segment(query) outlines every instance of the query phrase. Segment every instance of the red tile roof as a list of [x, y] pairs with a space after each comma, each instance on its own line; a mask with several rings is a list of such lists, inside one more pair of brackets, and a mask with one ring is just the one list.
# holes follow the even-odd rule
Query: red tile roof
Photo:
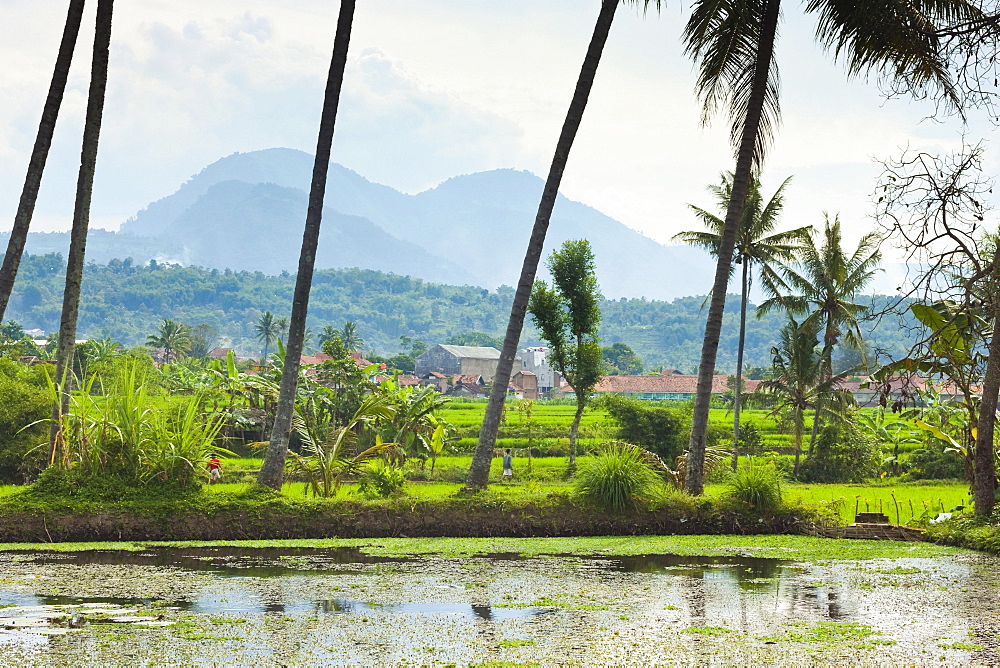
[[[673, 375], [613, 376], [605, 376], [595, 385], [594, 393], [601, 393], [637, 394], [654, 393], [683, 393], [692, 394], [696, 392], [698, 376], [694, 375]], [[728, 390], [728, 375], [713, 375], [712, 393], [720, 394]], [[751, 380], [744, 380], [744, 392], [751, 392], [755, 390], [761, 381]], [[564, 386], [565, 390], [572, 391], [568, 386]]]

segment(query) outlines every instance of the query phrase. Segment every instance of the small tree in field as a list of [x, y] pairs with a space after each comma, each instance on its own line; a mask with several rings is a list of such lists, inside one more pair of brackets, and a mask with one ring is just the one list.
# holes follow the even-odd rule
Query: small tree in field
[[577, 406], [570, 434], [570, 467], [576, 466], [576, 444], [580, 421], [588, 399], [603, 372], [603, 359], [597, 331], [601, 316], [598, 304], [601, 296], [597, 285], [593, 252], [587, 240], [567, 240], [549, 259], [548, 266], [553, 278], [552, 288], [542, 281], [535, 282], [528, 308], [536, 326], [552, 349], [550, 359], [557, 370], [573, 387], [577, 400]]

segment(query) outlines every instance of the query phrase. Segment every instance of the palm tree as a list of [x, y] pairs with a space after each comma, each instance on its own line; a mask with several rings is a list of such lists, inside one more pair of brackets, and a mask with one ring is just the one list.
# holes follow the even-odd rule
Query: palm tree
[[177, 360], [189, 351], [192, 343], [190, 326], [178, 323], [170, 319], [164, 319], [161, 323], [157, 333], [147, 337], [147, 345], [164, 351], [164, 361], [168, 363]]
[[56, 379], [60, 392], [60, 401], [54, 406], [52, 427], [50, 431], [50, 463], [56, 461], [59, 438], [59, 416], [68, 412], [73, 382], [71, 370], [74, 358], [80, 295], [95, 171], [107, 81], [113, 12], [113, 0], [98, 0], [89, 92], [82, 143], [81, 160], [78, 177], [61, 315], [57, 356]]
[[291, 314], [285, 360], [282, 371], [278, 402], [270, 441], [258, 479], [259, 484], [277, 489], [281, 487], [294, 409], [294, 402], [298, 380], [310, 291], [320, 231], [331, 148], [349, 45], [356, 0], [341, 0], [331, 62], [325, 91], [308, 205]]
[[0, 322], [4, 319], [7, 307], [26, 242], [32, 216], [65, 89], [84, 9], [85, 0], [70, 0], [66, 21], [49, 89], [43, 109], [24, 184], [7, 249], [0, 272]]
[[257, 340], [263, 343], [262, 365], [267, 365], [268, 350], [271, 344], [278, 339], [280, 332], [280, 327], [279, 320], [269, 311], [265, 311], [254, 326]]
[[[752, 180], [737, 232], [733, 262], [742, 266], [741, 287], [740, 330], [738, 340], [736, 380], [733, 411], [734, 415], [732, 469], [736, 470], [739, 454], [741, 401], [747, 306], [753, 278], [753, 268], [755, 264], [759, 266], [765, 286], [773, 284], [775, 265], [792, 261], [802, 240], [812, 229], [808, 226], [772, 234], [784, 204], [783, 191], [792, 178], [788, 177], [764, 206], [758, 179]], [[717, 258], [724, 228], [724, 220], [702, 208], [689, 205], [708, 230], [681, 232], [673, 238], [700, 247]], [[724, 212], [732, 195], [732, 173], [722, 175], [721, 185], [713, 185], [708, 188], [715, 196], [719, 208]]]
[[[707, 121], [720, 107], [727, 110], [732, 120], [731, 138], [736, 150], [736, 165], [720, 243], [700, 363], [689, 450], [687, 489], [693, 494], [703, 493], [703, 466], [710, 399], [725, 302], [725, 290], [730, 274], [737, 231], [754, 172], [759, 170], [780, 116], [778, 72], [773, 55], [780, 11], [780, 0], [696, 0], [684, 36], [686, 51], [697, 61], [700, 72], [696, 87], [703, 102], [703, 121]], [[845, 62], [850, 76], [876, 72], [912, 90], [935, 88], [942, 91], [947, 102], [959, 104], [935, 30], [943, 24], [980, 14], [969, 0], [943, 0], [919, 4], [897, 0], [879, 0], [864, 3], [839, 0], [807, 0], [805, 12], [818, 15], [817, 40]]]
[[[849, 257], [843, 248], [840, 221], [835, 217], [832, 223], [825, 215], [821, 242], [818, 246], [813, 236], [806, 237], [796, 264], [782, 267], [781, 274], [769, 285], [776, 295], [761, 304], [757, 313], [761, 315], [780, 305], [792, 315], [808, 315], [803, 324], [823, 333], [821, 357], [823, 380], [832, 377], [832, 353], [841, 338], [850, 346], [858, 350], [863, 350], [863, 340], [858, 320], [867, 310], [867, 305], [851, 302], [874, 277], [881, 259], [878, 234], [872, 232], [861, 239], [856, 250]], [[810, 443], [810, 453], [820, 424], [820, 418], [817, 414]]]
[[342, 331], [331, 325], [325, 325], [318, 335], [318, 341], [321, 349], [329, 342], [336, 338], [342, 338]]
[[499, 362], [466, 484], [471, 489], [487, 487], [490, 467], [518, 344], [553, 208], [572, 146], [583, 116], [605, 44], [612, 25], [619, 0], [603, 0], [602, 5], [550, 167], [528, 244], [513, 302]]
[[350, 352], [360, 351], [365, 342], [357, 332], [356, 323], [352, 321], [346, 321], [340, 333], [340, 337], [345, 348]]
[[276, 322], [277, 332], [277, 336], [278, 340], [284, 342], [284, 339], [287, 335], [289, 327], [289, 322], [287, 317], [282, 316], [282, 317], [277, 318]]
[[815, 409], [814, 426], [819, 419], [819, 407], [821, 399], [827, 399], [829, 404], [834, 404], [830, 397], [837, 397], [839, 405], [848, 403], [850, 395], [836, 387], [846, 376], [848, 372], [824, 379], [822, 353], [816, 350], [818, 343], [815, 327], [805, 322], [801, 326], [791, 317], [781, 331], [778, 344], [772, 350], [775, 377], [762, 382], [759, 388], [760, 393], [774, 395], [780, 401], [774, 412], [788, 411], [791, 415], [795, 452], [794, 475], [799, 473], [806, 410]]

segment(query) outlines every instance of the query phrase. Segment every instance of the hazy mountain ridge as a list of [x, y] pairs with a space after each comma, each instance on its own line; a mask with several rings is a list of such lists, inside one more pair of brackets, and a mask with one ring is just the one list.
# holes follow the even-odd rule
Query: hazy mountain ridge
[[[367, 219], [369, 226], [356, 221], [356, 228], [336, 236], [348, 246], [340, 249], [323, 238], [317, 260], [321, 267], [357, 266], [411, 275], [430, 280], [494, 287], [516, 283], [544, 182], [528, 172], [505, 169], [454, 177], [427, 191], [411, 196], [369, 181], [347, 168], [332, 163], [328, 181], [326, 216], [332, 212]], [[244, 189], [243, 202], [231, 197], [231, 190], [215, 190], [219, 183], [269, 184], [306, 193], [311, 176], [313, 157], [290, 149], [270, 149], [224, 157], [191, 178], [172, 195], [154, 202], [121, 226], [121, 232], [185, 247], [183, 262], [202, 266], [240, 270], [295, 271], [298, 256], [281, 239], [272, 245], [266, 258], [248, 246], [242, 229], [248, 226], [263, 236], [270, 221], [275, 240], [286, 230], [301, 229], [304, 213], [290, 207], [266, 209], [267, 221], [256, 208], [265, 203], [253, 200], [253, 189]], [[667, 247], [643, 236], [593, 208], [559, 196], [550, 227], [546, 253], [569, 238], [588, 238], [594, 247], [602, 290], [611, 297], [638, 296], [672, 298], [707, 289], [712, 275], [700, 251], [683, 247]], [[206, 245], [192, 242], [191, 233], [236, 244], [222, 266], [218, 257], [208, 256]], [[364, 247], [363, 239], [386, 250], [393, 263], [379, 262], [357, 249]]]
[[[467, 284], [490, 288], [516, 284], [544, 182], [529, 172], [506, 168], [454, 177], [413, 196], [373, 182], [342, 166], [331, 163], [317, 269], [361, 267], [455, 285]], [[121, 225], [120, 232], [91, 231], [87, 260], [98, 263], [131, 257], [140, 264], [153, 260], [210, 268], [271, 273], [296, 272], [314, 157], [298, 150], [276, 148], [230, 155], [205, 167], [170, 195], [153, 202]], [[672, 299], [709, 292], [716, 265], [704, 251], [686, 246], [666, 246], [644, 236], [590, 206], [558, 196], [547, 237], [545, 256], [567, 239], [588, 238], [596, 255], [598, 280], [605, 297]], [[29, 235], [28, 253], [67, 252], [68, 233]], [[879, 282], [878, 291], [894, 292], [888, 278]]]

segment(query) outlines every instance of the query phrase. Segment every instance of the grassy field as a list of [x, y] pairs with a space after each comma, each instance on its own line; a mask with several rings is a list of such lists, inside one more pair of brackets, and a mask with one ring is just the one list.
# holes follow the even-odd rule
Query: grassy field
[[969, 506], [971, 501], [968, 484], [955, 482], [933, 481], [938, 484], [905, 483], [891, 486], [873, 485], [787, 485], [785, 496], [787, 500], [801, 499], [807, 503], [832, 502], [843, 520], [852, 521], [856, 511], [884, 512], [892, 522], [904, 523], [923, 517], [936, 517], [938, 513], [948, 511], [957, 506]]
[[[960, 505], [969, 506], [969, 485], [955, 481], [925, 481], [910, 483], [879, 482], [866, 485], [847, 485], [788, 483], [783, 487], [785, 501], [811, 504], [830, 504], [844, 522], [852, 522], [856, 512], [883, 512], [894, 522], [904, 523], [924, 517], [931, 517]], [[499, 458], [493, 459], [490, 476], [493, 491], [504, 496], [519, 496], [571, 490], [573, 481], [566, 476], [567, 460], [563, 457], [534, 458], [530, 463], [526, 457], [515, 458], [515, 482], [498, 484], [502, 466]], [[408, 464], [408, 482], [404, 493], [415, 498], [440, 498], [452, 495], [460, 490], [471, 463], [470, 456], [439, 457], [433, 473], [428, 462], [422, 469], [417, 461]], [[210, 486], [213, 492], [236, 491], [251, 482], [262, 461], [258, 458], [226, 461], [223, 468], [229, 470], [236, 464], [244, 473], [239, 482]], [[305, 496], [310, 493], [307, 483], [293, 482], [284, 485], [282, 492], [290, 496]], [[723, 482], [706, 486], [706, 495], [720, 497], [727, 487]], [[351, 482], [343, 486], [340, 496], [354, 495], [357, 486]], [[581, 455], [577, 464], [584, 467], [589, 458]], [[8, 490], [17, 489], [0, 487], [0, 497]]]

